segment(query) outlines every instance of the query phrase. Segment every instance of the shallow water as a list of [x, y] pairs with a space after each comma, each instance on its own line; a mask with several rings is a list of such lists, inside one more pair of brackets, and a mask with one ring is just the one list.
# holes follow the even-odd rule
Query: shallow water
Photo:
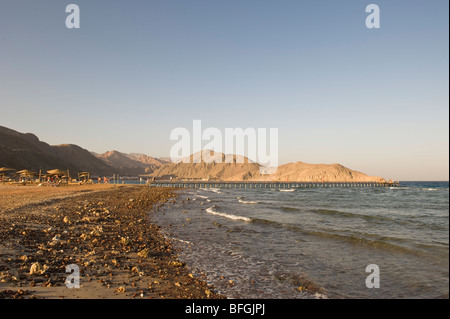
[[[219, 291], [232, 298], [314, 298], [319, 297], [342, 298], [431, 298], [448, 297], [449, 285], [449, 193], [448, 182], [403, 182], [399, 188], [345, 188], [293, 189], [289, 192], [272, 189], [196, 189], [182, 190], [179, 201], [167, 205], [152, 216], [179, 250], [180, 258], [188, 264], [194, 274], [206, 276], [207, 281], [215, 285]], [[380, 288], [367, 289], [366, 278], [371, 274], [365, 271], [368, 264], [376, 264], [379, 268]], [[298, 290], [299, 286], [308, 286], [310, 290]]]

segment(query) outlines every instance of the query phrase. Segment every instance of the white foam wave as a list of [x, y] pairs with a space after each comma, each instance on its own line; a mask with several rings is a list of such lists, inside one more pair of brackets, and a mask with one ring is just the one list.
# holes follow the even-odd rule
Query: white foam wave
[[164, 235], [164, 238], [170, 241], [176, 241], [181, 242], [187, 244], [192, 244], [192, 242], [186, 240], [178, 239], [180, 238], [170, 237], [166, 235]]
[[225, 213], [214, 210], [214, 206], [209, 208], [208, 209], [207, 207], [206, 212], [210, 214], [227, 218], [234, 220], [240, 220], [248, 222], [251, 222], [251, 218], [241, 216], [230, 214]]
[[171, 238], [174, 240], [187, 244], [191, 244], [193, 243], [189, 241], [176, 238]]
[[247, 201], [240, 199], [239, 198], [239, 202], [245, 204], [257, 204], [260, 202], [254, 201]]
[[423, 188], [407, 187], [389, 187], [389, 189], [393, 189], [408, 190], [414, 189], [418, 190], [431, 191], [436, 191], [439, 189], [435, 188]]
[[201, 188], [202, 190], [209, 191], [220, 194], [222, 193], [219, 188]]
[[293, 192], [296, 190], [294, 189], [280, 189], [281, 192]]
[[195, 196], [200, 198], [207, 199], [209, 198], [206, 196], [196, 194]]

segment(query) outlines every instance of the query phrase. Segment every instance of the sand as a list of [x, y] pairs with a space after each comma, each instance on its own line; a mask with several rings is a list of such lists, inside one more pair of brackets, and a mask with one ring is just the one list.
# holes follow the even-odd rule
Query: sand
[[[0, 298], [93, 298], [97, 299], [160, 298], [223, 298], [202, 280], [193, 276], [186, 265], [178, 261], [176, 253], [168, 240], [161, 235], [158, 226], [151, 224], [148, 213], [158, 213], [158, 206], [169, 201], [175, 201], [177, 195], [169, 189], [156, 189], [142, 186], [120, 185], [100, 185], [45, 187], [0, 185]], [[68, 275], [65, 268], [71, 264], [77, 265], [80, 270], [80, 288], [67, 289], [65, 282]]]

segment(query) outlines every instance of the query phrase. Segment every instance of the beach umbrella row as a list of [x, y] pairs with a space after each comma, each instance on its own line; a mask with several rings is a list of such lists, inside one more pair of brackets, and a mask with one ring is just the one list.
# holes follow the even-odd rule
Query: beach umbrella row
[[23, 175], [37, 175], [37, 173], [33, 171], [28, 170], [24, 169], [26, 170], [17, 171], [16, 174]]
[[1, 167], [0, 170], [0, 177], [1, 175], [3, 179], [4, 177], [5, 176], [7, 172], [11, 172], [16, 170], [14, 169], [5, 167]]
[[[42, 177], [45, 180], [52, 177], [56, 176], [60, 178], [66, 178], [70, 181], [70, 173], [68, 169], [56, 169], [48, 170], [46, 173], [39, 169], [39, 173], [27, 169], [16, 171], [16, 169], [5, 167], [0, 167], [0, 176], [3, 180], [6, 175], [13, 175], [32, 179], [31, 178], [39, 176], [40, 181]], [[83, 179], [86, 181], [90, 179], [90, 172], [84, 172], [78, 172], [78, 179]]]
[[[7, 172], [8, 173], [15, 172], [15, 174], [25, 177], [38, 176], [42, 176], [41, 175], [40, 171], [39, 173], [29, 170], [25, 169], [23, 170], [17, 171], [14, 169], [5, 167], [1, 167], [0, 170], [0, 175], [5, 176]], [[55, 169], [47, 171], [48, 175], [48, 176], [52, 176], [57, 175], [66, 177], [69, 176], [69, 170]]]

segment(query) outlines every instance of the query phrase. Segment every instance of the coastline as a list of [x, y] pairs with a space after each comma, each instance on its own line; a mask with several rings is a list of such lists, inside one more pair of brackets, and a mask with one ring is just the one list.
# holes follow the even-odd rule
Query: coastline
[[[273, 298], [278, 299], [345, 299], [448, 298], [448, 183], [441, 184], [432, 182], [389, 188], [328, 188], [296, 189], [286, 192], [281, 189], [249, 189], [245, 190], [222, 188], [180, 189], [177, 202], [164, 204], [152, 220], [163, 229], [168, 238], [173, 238], [174, 247], [179, 249], [179, 259], [187, 264], [194, 273], [205, 278], [221, 293], [232, 299], [250, 298], [255, 299]], [[378, 264], [382, 273], [382, 289], [368, 289], [366, 282], [368, 274], [367, 265]]]
[[[221, 299], [225, 297], [215, 293], [214, 289], [198, 278], [192, 275], [183, 263], [179, 262], [172, 246], [161, 234], [158, 227], [150, 222], [149, 212], [166, 202], [175, 200], [177, 194], [169, 189], [160, 189], [131, 185], [96, 185], [55, 187], [40, 187], [0, 185], [0, 298], [18, 298], [117, 299], [141, 298], [162, 299]], [[66, 266], [76, 264], [80, 271], [80, 288], [66, 288], [65, 281], [70, 274], [66, 272]]]
[[[169, 203], [160, 208], [161, 214], [155, 215], [154, 220], [173, 243], [175, 249], [179, 251], [180, 260], [190, 266], [192, 272], [213, 285], [219, 293], [233, 299], [302, 299], [328, 299], [329, 297], [322, 288], [304, 276], [299, 275], [291, 278], [285, 277], [281, 269], [273, 269], [274, 273], [260, 261], [256, 261], [255, 256], [248, 254], [242, 243], [249, 239], [238, 235], [246, 232], [241, 226], [255, 224], [255, 219], [242, 216], [235, 212], [226, 212], [216, 211], [216, 204], [223, 206], [228, 199], [222, 196], [224, 190], [214, 189], [185, 189], [181, 188], [174, 191], [178, 194], [177, 202]], [[248, 205], [252, 206], [258, 202], [244, 200], [231, 196], [240, 205]], [[220, 230], [226, 233], [227, 239], [222, 238], [216, 242], [211, 238], [220, 236], [219, 232], [214, 232], [213, 229]], [[276, 278], [275, 286], [283, 290], [282, 294], [275, 292], [273, 284], [268, 277]], [[230, 247], [230, 242], [234, 242], [238, 246], [234, 249]], [[289, 282], [289, 288], [277, 286]], [[212, 215], [215, 221], [208, 219]], [[264, 268], [263, 273], [257, 273]], [[255, 245], [258, 240], [254, 240]], [[255, 233], [252, 229], [251, 233]]]

